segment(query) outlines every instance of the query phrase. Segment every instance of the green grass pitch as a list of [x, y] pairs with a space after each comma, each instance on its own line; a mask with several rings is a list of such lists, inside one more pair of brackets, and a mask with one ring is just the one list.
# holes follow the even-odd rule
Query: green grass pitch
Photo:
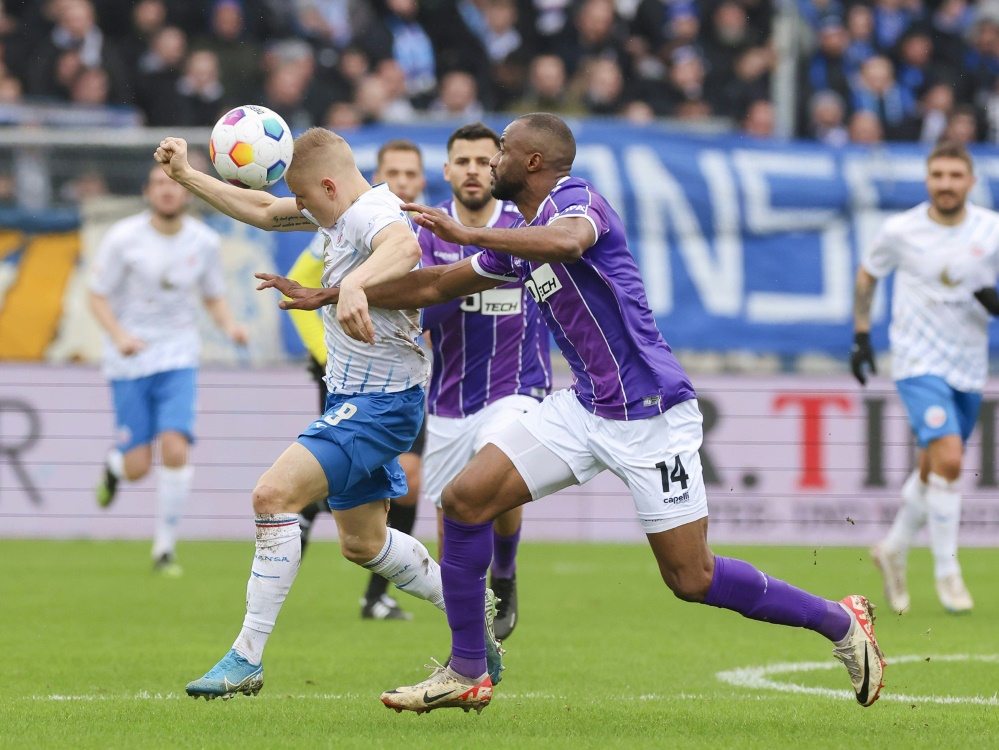
[[[881, 608], [876, 628], [889, 662], [882, 699], [868, 710], [841, 696], [850, 687], [846, 671], [831, 658], [831, 645], [814, 633], [751, 622], [732, 613], [676, 601], [660, 581], [651, 553], [644, 546], [523, 544], [520, 559], [521, 623], [508, 644], [505, 678], [482, 715], [446, 709], [423, 716], [386, 710], [377, 699], [382, 690], [424, 679], [423, 663], [446, 658], [449, 640], [443, 616], [428, 604], [400, 597], [418, 619], [410, 623], [361, 621], [358, 603], [366, 575], [340, 558], [334, 544], [313, 544], [265, 654], [265, 687], [258, 697], [196, 702], [182, 692], [186, 682], [202, 675], [229, 647], [242, 621], [251, 543], [186, 543], [179, 548], [185, 576], [165, 580], [151, 575], [146, 543], [2, 541], [4, 575], [0, 589], [0, 747], [5, 748], [451, 748], [877, 748], [999, 747], [999, 594], [995, 582], [999, 550], [964, 550], [961, 561], [977, 606], [973, 614], [959, 618], [943, 613], [932, 589], [929, 552], [915, 549], [910, 566], [913, 612], [901, 618]], [[830, 598], [861, 592], [879, 602], [881, 585], [863, 550], [844, 548], [751, 548], [719, 548], [715, 552], [745, 558], [769, 573]], [[786, 689], [726, 683], [718, 674], [781, 663], [807, 664], [765, 676]]]

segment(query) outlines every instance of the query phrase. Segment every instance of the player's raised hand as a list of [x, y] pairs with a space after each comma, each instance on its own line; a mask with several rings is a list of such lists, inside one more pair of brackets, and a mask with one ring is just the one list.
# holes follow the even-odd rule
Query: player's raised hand
[[327, 304], [337, 304], [339, 294], [337, 289], [322, 289], [303, 287], [297, 282], [282, 276], [268, 273], [256, 273], [255, 277], [263, 282], [257, 288], [257, 291], [272, 288], [276, 289], [288, 299], [280, 300], [279, 305], [280, 309], [316, 310]]
[[374, 328], [369, 315], [367, 299], [363, 288], [351, 285], [341, 285], [337, 308], [337, 317], [345, 333], [352, 338], [370, 344], [375, 344]]
[[474, 244], [471, 239], [471, 231], [455, 219], [448, 213], [438, 208], [417, 204], [406, 203], [402, 205], [403, 210], [413, 212], [412, 220], [418, 225], [427, 229], [443, 240], [461, 245], [467, 245]]
[[162, 141], [154, 154], [154, 159], [160, 164], [167, 175], [176, 180], [186, 171], [191, 169], [187, 155], [188, 149], [187, 142], [181, 138], [168, 137]]

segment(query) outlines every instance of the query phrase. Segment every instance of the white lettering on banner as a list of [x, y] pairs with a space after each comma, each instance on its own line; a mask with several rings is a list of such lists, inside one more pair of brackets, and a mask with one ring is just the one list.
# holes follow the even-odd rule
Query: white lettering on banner
[[789, 178], [801, 185], [802, 192], [806, 192], [808, 183], [823, 182], [833, 184], [837, 178], [835, 163], [831, 156], [739, 150], [732, 151], [732, 161], [743, 188], [746, 206], [746, 223], [749, 230], [757, 234], [768, 234], [821, 229], [837, 217], [839, 212], [835, 209], [799, 208], [778, 208], [772, 205], [770, 185], [768, 178], [771, 174]]
[[[742, 308], [743, 284], [741, 244], [736, 237], [728, 237], [716, 247], [715, 258], [692, 207], [679, 183], [665, 167], [653, 150], [647, 147], [631, 147], [625, 150], [624, 160], [631, 183], [647, 188], [635, 192], [639, 210], [640, 251], [642, 270], [651, 307], [656, 314], [669, 314], [673, 307], [672, 273], [670, 267], [670, 254], [667, 242], [667, 217], [672, 223], [680, 254], [685, 262], [705, 308], [710, 314], [728, 317], [736, 316]], [[702, 155], [698, 165], [711, 175], [707, 182], [715, 209], [715, 220], [725, 228], [739, 215], [735, 189], [721, 156], [709, 152]]]
[[747, 320], [756, 323], [797, 323], [809, 321], [839, 323], [847, 319], [851, 311], [853, 267], [848, 235], [848, 225], [844, 220], [831, 221], [821, 235], [820, 247], [822, 275], [822, 293], [817, 295], [769, 292], [748, 292], [747, 297]]

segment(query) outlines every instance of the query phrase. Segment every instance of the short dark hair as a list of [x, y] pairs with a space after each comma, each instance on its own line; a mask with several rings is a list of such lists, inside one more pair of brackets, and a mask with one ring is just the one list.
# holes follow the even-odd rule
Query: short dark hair
[[377, 164], [380, 168], [383, 160], [386, 153], [394, 151], [413, 152], [418, 156], [421, 170], [423, 166], [422, 153], [418, 145], [412, 141], [400, 138], [391, 140], [382, 145], [377, 154]]
[[470, 124], [464, 125], [455, 130], [450, 136], [447, 142], [447, 150], [449, 153], [455, 141], [462, 140], [469, 141], [489, 139], [495, 144], [498, 150], [500, 143], [500, 137], [496, 132], [482, 122], [476, 122]]
[[926, 159], [927, 165], [934, 160], [940, 158], [955, 158], [963, 161], [969, 166], [969, 171], [974, 172], [974, 166], [972, 156], [966, 147], [962, 144], [956, 141], [950, 140], [943, 140], [938, 142]]

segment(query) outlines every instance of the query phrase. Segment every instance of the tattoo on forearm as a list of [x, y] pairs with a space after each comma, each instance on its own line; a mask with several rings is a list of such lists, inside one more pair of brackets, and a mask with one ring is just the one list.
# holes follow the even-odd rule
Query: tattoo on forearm
[[272, 221], [272, 228], [276, 229], [296, 227], [307, 226], [314, 226], [313, 223], [300, 214], [294, 214], [296, 215], [275, 216]]
[[875, 285], [866, 280], [858, 280], [855, 287], [854, 298], [854, 313], [855, 325], [868, 324], [869, 326], [872, 303], [875, 290]]

